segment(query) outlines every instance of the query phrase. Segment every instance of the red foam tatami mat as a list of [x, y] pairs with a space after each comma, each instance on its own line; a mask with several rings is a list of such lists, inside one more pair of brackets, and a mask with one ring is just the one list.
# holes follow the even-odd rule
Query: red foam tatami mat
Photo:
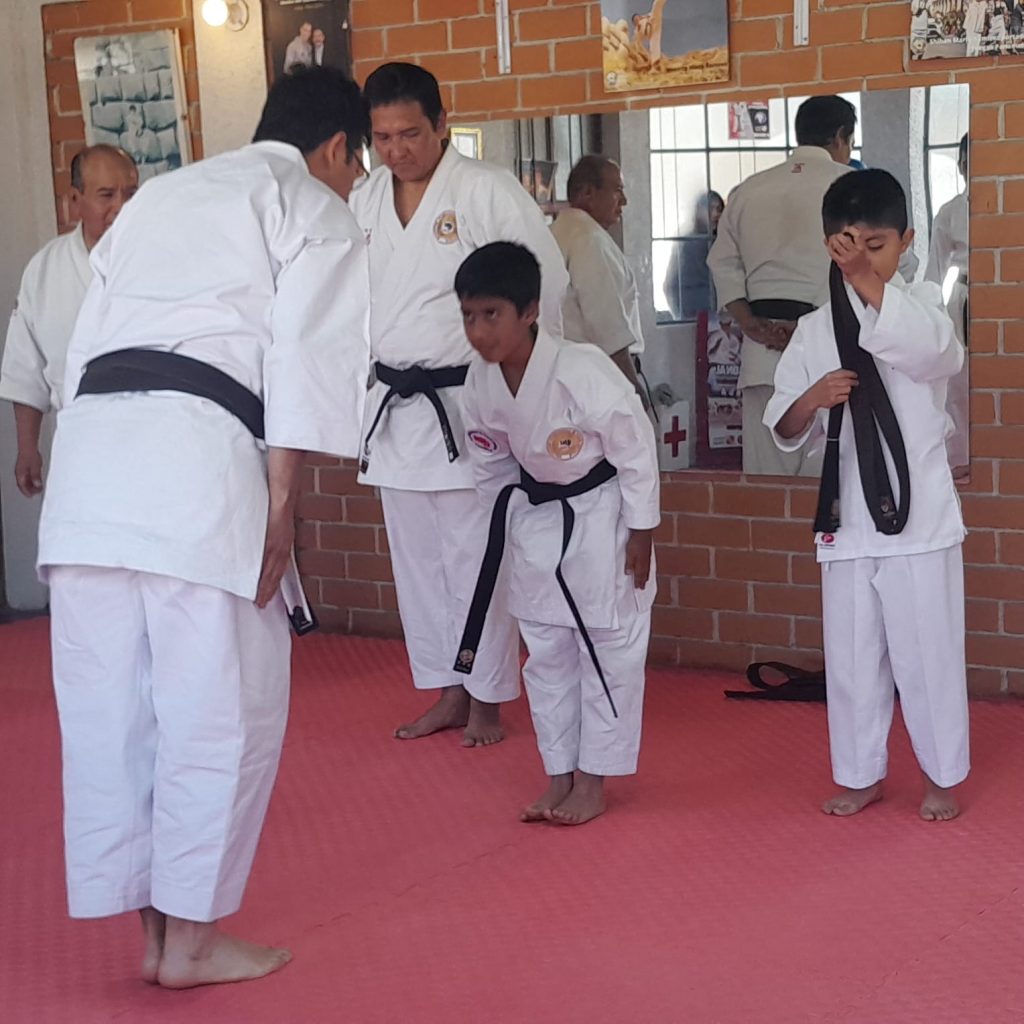
[[609, 813], [580, 828], [520, 824], [517, 811], [545, 787], [524, 700], [508, 712], [509, 740], [491, 749], [462, 750], [457, 732], [405, 743], [391, 738], [391, 729], [427, 703], [411, 687], [402, 646], [395, 642], [316, 635], [296, 643], [293, 713], [278, 783], [243, 910], [227, 926], [246, 937], [290, 947], [296, 960], [277, 975], [241, 985], [176, 992], [150, 987], [135, 978], [141, 937], [133, 917], [74, 923], [65, 916], [61, 851], [58, 732], [48, 678], [47, 621], [0, 626], [0, 1020], [5, 1024], [185, 1024], [435, 1024], [800, 1024], [807, 1021], [858, 1024], [1023, 1024], [1024, 1014], [1024, 705], [972, 704], [973, 775], [961, 792], [966, 813], [951, 824], [918, 820], [919, 782], [902, 726], [897, 720], [886, 799], [853, 819], [832, 819], [817, 809], [830, 787], [824, 706], [725, 701], [721, 690], [738, 682], [726, 675], [654, 669], [650, 674], [640, 774], [611, 784]]

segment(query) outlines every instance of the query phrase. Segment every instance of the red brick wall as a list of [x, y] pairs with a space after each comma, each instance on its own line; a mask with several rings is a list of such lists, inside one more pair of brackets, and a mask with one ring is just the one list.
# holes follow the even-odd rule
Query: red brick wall
[[46, 76], [54, 182], [59, 232], [72, 226], [67, 203], [72, 157], [85, 145], [84, 132], [74, 55], [74, 40], [80, 37], [170, 29], [177, 29], [180, 35], [193, 157], [198, 160], [202, 154], [199, 114], [199, 103], [191, 0], [85, 0], [79, 3], [55, 3], [42, 7]]
[[[677, 102], [966, 82], [972, 87], [972, 482], [962, 497], [971, 535], [966, 544], [970, 681], [974, 693], [1024, 692], [1024, 320], [1024, 184], [1024, 65], [1009, 59], [910, 63], [907, 52], [908, 8], [906, 1], [869, 3], [821, 0], [811, 18], [812, 47], [792, 49], [792, 0], [731, 0], [732, 80], [718, 89], [636, 93], [632, 98], [605, 96], [601, 82], [600, 4], [575, 0], [513, 0], [513, 76], [497, 76], [492, 0], [353, 0], [354, 46], [359, 80], [385, 59], [415, 59], [439, 74], [454, 119], [495, 119], [556, 112], [634, 109]], [[660, 594], [653, 621], [652, 659], [661, 662], [741, 668], [751, 660], [777, 656], [800, 663], [820, 664], [821, 635], [818, 575], [808, 535], [815, 490], [788, 480], [683, 472], [663, 478], [664, 519], [658, 547]], [[301, 559], [324, 621], [341, 630], [398, 634], [399, 625], [379, 504], [370, 490], [355, 486], [353, 469], [325, 461], [307, 471], [309, 491], [302, 504]]]

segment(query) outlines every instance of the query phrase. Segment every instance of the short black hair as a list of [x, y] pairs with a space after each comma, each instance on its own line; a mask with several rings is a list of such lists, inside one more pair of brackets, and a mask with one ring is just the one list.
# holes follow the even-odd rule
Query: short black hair
[[367, 142], [370, 136], [368, 107], [358, 87], [342, 70], [325, 66], [300, 66], [279, 77], [270, 89], [253, 141], [276, 141], [294, 145], [306, 156], [340, 132], [346, 134], [346, 150], [351, 159]]
[[822, 211], [824, 231], [827, 237], [840, 232], [849, 226], [861, 223], [874, 228], [893, 228], [903, 235], [909, 226], [905, 193], [897, 179], [887, 171], [879, 169], [866, 169], [844, 174], [833, 183], [825, 194]]
[[513, 303], [519, 313], [523, 313], [531, 303], [540, 302], [541, 274], [539, 263], [531, 250], [519, 244], [510, 242], [493, 242], [478, 248], [463, 261], [456, 274], [454, 288], [459, 299], [490, 298], [503, 299]]
[[601, 189], [604, 185], [606, 171], [611, 167], [618, 168], [614, 160], [599, 154], [589, 154], [582, 157], [571, 170], [567, 182], [567, 197], [571, 201], [580, 196], [588, 187], [596, 190]]
[[131, 156], [124, 150], [117, 146], [101, 143], [85, 148], [76, 153], [71, 162], [70, 177], [72, 187], [79, 192], [83, 192], [85, 187], [85, 170], [88, 162], [92, 156], [104, 154], [125, 160], [126, 165], [137, 172], [137, 167]]
[[370, 110], [402, 102], [417, 102], [435, 129], [439, 126], [443, 108], [438, 81], [433, 74], [418, 65], [402, 62], [391, 62], [381, 66], [371, 73], [364, 84], [364, 91]]
[[857, 122], [856, 110], [851, 102], [838, 95], [825, 95], [811, 97], [803, 102], [797, 110], [795, 122], [796, 137], [798, 145], [812, 145], [824, 148], [830, 144], [838, 132], [845, 141], [853, 135]]

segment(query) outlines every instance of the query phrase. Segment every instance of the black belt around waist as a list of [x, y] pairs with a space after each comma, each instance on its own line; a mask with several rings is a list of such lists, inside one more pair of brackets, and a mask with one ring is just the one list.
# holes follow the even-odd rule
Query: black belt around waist
[[430, 369], [415, 365], [401, 371], [376, 361], [374, 368], [376, 379], [389, 387], [380, 405], [364, 441], [363, 455], [360, 461], [360, 468], [363, 473], [368, 467], [370, 455], [370, 441], [391, 401], [396, 397], [408, 398], [416, 394], [423, 394], [431, 403], [436, 413], [450, 463], [460, 457], [449, 419], [436, 389], [463, 386], [468, 370], [468, 364]]
[[751, 310], [755, 316], [775, 320], [796, 321], [814, 311], [816, 307], [809, 303], [785, 299], [762, 299], [749, 302]]
[[568, 485], [539, 482], [522, 468], [519, 483], [505, 485], [496, 499], [490, 521], [488, 541], [453, 671], [467, 675], [471, 673], [502, 560], [505, 542], [507, 509], [513, 491], [522, 489], [533, 506], [559, 500], [562, 509], [563, 529], [561, 552], [555, 571], [555, 576], [598, 675], [614, 716], [618, 717], [616, 708], [587, 629], [562, 573], [562, 566], [573, 532], [575, 514], [568, 500], [595, 489], [613, 478], [617, 471], [607, 460], [602, 459], [584, 476]]
[[239, 419], [259, 441], [265, 438], [264, 407], [259, 397], [226, 373], [206, 363], [178, 353], [148, 349], [126, 349], [112, 352], [93, 359], [86, 366], [76, 396], [125, 392], [176, 391], [207, 399], [214, 402]]

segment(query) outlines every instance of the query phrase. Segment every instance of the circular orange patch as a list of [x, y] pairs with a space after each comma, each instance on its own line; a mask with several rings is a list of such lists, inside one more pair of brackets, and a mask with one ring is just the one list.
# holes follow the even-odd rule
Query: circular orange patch
[[547, 438], [546, 445], [547, 453], [558, 460], [567, 460], [575, 458], [583, 448], [584, 440], [583, 434], [578, 429], [566, 427], [553, 431]]

